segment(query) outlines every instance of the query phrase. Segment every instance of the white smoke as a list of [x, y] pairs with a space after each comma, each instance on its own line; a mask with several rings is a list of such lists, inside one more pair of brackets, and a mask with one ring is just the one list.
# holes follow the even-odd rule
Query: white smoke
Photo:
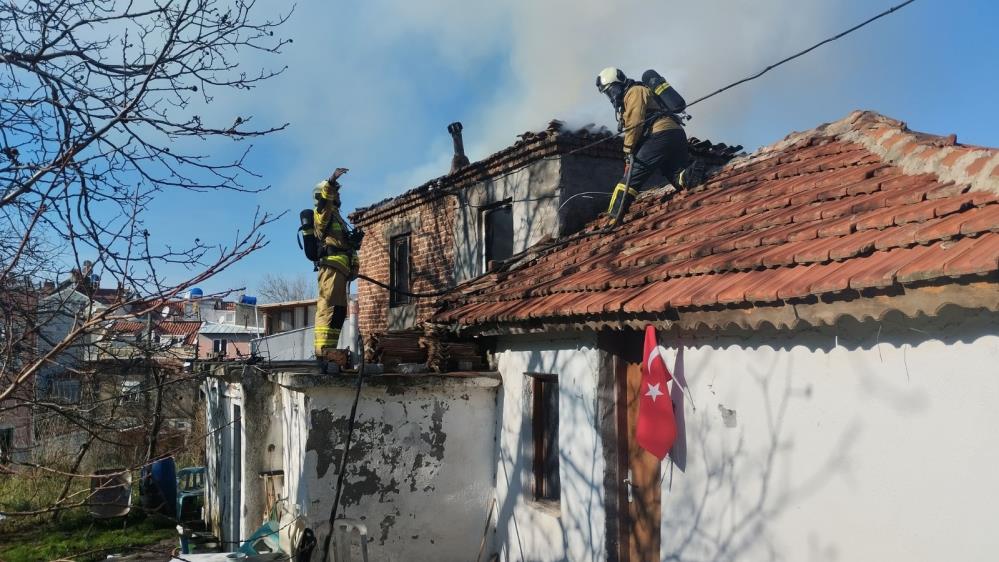
[[[846, 11], [840, 3], [796, 0], [710, 0], [698, 2], [668, 2], [648, 0], [511, 0], [504, 2], [470, 2], [466, 0], [372, 0], [362, 3], [300, 3], [286, 31], [296, 41], [283, 56], [291, 67], [285, 77], [258, 90], [247, 110], [293, 124], [279, 141], [294, 146], [293, 159], [285, 164], [286, 176], [274, 182], [301, 189], [339, 164], [355, 169], [349, 178], [365, 187], [358, 194], [344, 193], [345, 205], [362, 205], [402, 191], [447, 172], [452, 152], [444, 127], [451, 118], [464, 121], [466, 151], [473, 161], [511, 144], [523, 131], [543, 129], [552, 118], [574, 127], [594, 124], [614, 129], [612, 108], [594, 86], [595, 74], [605, 66], [617, 66], [636, 79], [647, 68], [656, 68], [689, 100], [752, 72], [830, 33], [842, 25], [832, 13]], [[736, 144], [753, 111], [766, 101], [769, 88], [782, 87], [789, 80], [825, 81], [821, 52], [807, 63], [786, 67], [784, 78], [751, 84], [695, 107], [690, 135]], [[428, 108], [457, 87], [481, 96], [466, 113], [431, 123]], [[483, 77], [476, 69], [499, 60], [500, 74]], [[426, 54], [419, 68], [403, 61], [414, 51]], [[857, 9], [844, 20], [856, 19]]]

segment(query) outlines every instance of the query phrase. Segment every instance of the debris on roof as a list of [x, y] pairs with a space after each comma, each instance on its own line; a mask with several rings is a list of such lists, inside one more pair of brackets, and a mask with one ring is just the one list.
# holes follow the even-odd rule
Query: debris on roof
[[[434, 320], [463, 326], [600, 321], [618, 322], [631, 318], [666, 318], [690, 310], [782, 305], [796, 300], [855, 295], [870, 290], [895, 291], [916, 283], [956, 283], [999, 271], [999, 150], [956, 145], [956, 139], [910, 132], [903, 123], [869, 112], [855, 112], [846, 118], [784, 139], [751, 155], [735, 159], [697, 189], [664, 198], [664, 190], [645, 191], [636, 201], [624, 226], [609, 233], [598, 233], [594, 224], [578, 234], [536, 249], [504, 269], [457, 287]], [[994, 298], [995, 291], [981, 294], [981, 298]]]
[[[622, 140], [606, 128], [590, 124], [578, 129], [570, 130], [560, 120], [551, 120], [544, 131], [521, 133], [514, 144], [481, 160], [462, 167], [456, 171], [432, 180], [401, 194], [355, 210], [349, 217], [355, 225], [376, 219], [383, 214], [408, 204], [423, 202], [442, 196], [451, 188], [460, 189], [481, 181], [507, 173], [539, 160], [576, 151], [581, 155], [617, 159], [623, 159]], [[703, 159], [711, 165], [722, 165], [742, 150], [742, 146], [729, 146], [691, 138], [688, 140], [691, 156]]]

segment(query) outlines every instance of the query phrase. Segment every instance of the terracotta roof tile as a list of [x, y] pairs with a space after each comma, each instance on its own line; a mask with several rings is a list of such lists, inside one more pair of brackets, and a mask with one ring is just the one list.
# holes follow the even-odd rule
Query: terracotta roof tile
[[[705, 186], [672, 195], [659, 191], [639, 196], [625, 225], [608, 234], [575, 235], [510, 267], [501, 283], [468, 283], [448, 298], [437, 320], [470, 324], [545, 318], [568, 319], [578, 315], [657, 314], [674, 309], [772, 303], [830, 293], [856, 295], [855, 291], [916, 282], [946, 282], [953, 277], [999, 271], [999, 180], [981, 179], [999, 152], [958, 146], [949, 140], [911, 134], [901, 124], [873, 114], [855, 114], [842, 121], [799, 134], [722, 168]], [[959, 151], [968, 158], [926, 154], [942, 150]], [[950, 168], [933, 168], [935, 162], [950, 158]], [[933, 173], [906, 173], [909, 168]]]

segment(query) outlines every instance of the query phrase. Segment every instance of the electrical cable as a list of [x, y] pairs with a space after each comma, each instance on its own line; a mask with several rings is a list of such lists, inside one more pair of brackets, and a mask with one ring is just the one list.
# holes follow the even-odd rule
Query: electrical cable
[[362, 386], [365, 363], [363, 350], [359, 355], [359, 366], [356, 379], [355, 394], [351, 408], [349, 417], [346, 440], [338, 472], [333, 505], [329, 521], [330, 529], [324, 541], [322, 562], [328, 562], [330, 544], [335, 528], [335, 522], [342, 491], [347, 461], [354, 429], [358, 404]]

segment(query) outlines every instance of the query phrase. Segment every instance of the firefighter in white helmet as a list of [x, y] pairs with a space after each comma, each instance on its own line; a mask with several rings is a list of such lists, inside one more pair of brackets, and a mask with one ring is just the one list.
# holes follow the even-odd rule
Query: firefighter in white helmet
[[620, 129], [624, 132], [624, 151], [627, 162], [624, 176], [614, 189], [608, 211], [609, 219], [608, 225], [614, 225], [623, 217], [631, 203], [657, 168], [678, 189], [687, 189], [703, 182], [704, 168], [700, 161], [691, 162], [688, 152], [687, 138], [678, 115], [668, 112], [657, 96], [645, 84], [627, 78], [621, 70], [610, 66], [600, 72], [596, 81], [597, 89], [609, 98], [616, 111]]

